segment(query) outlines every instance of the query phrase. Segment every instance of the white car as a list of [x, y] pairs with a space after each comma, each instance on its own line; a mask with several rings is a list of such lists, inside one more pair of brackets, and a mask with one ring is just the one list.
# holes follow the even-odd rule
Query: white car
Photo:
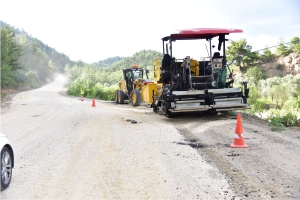
[[0, 140], [1, 158], [1, 191], [7, 188], [9, 185], [11, 181], [12, 175], [12, 170], [14, 166], [14, 154], [13, 147], [7, 136], [1, 133], [0, 134]]

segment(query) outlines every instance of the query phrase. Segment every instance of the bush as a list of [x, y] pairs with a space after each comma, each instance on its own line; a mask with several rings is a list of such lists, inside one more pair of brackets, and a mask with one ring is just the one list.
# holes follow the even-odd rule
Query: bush
[[300, 111], [300, 97], [299, 99], [293, 98], [294, 99], [289, 99], [286, 101], [285, 101], [283, 106], [282, 109], [287, 111], [290, 112], [296, 112]]
[[110, 86], [105, 87], [100, 83], [94, 84], [91, 80], [82, 78], [78, 78], [70, 84], [68, 88], [67, 92], [69, 95], [82, 96], [82, 91], [84, 92], [83, 96], [91, 98], [93, 97], [94, 98], [104, 100], [114, 100], [114, 93], [118, 86]]
[[250, 103], [251, 109], [250, 113], [255, 114], [255, 113], [259, 114], [260, 117], [262, 117], [262, 115], [264, 112], [264, 111], [268, 109], [268, 105], [266, 101], [264, 100], [258, 100], [256, 101], [251, 104]]
[[300, 44], [296, 44], [293, 48], [293, 52], [296, 52], [300, 53]]
[[284, 127], [295, 126], [297, 126], [299, 122], [300, 124], [300, 118], [296, 116], [298, 115], [292, 113], [288, 113], [283, 115], [281, 115], [278, 113], [271, 113], [271, 114], [268, 119], [269, 123], [269, 126], [271, 126], [271, 130], [274, 131], [279, 131], [284, 129]]
[[261, 93], [259, 88], [253, 85], [249, 85], [250, 93], [249, 92], [249, 97], [247, 101], [247, 102], [251, 107], [250, 113], [253, 114], [258, 113], [260, 116], [267, 108], [267, 100], [261, 99], [262, 97]]
[[280, 70], [284, 69], [284, 65], [282, 64], [276, 64], [275, 67], [275, 69]]
[[265, 79], [265, 76], [261, 68], [259, 68], [255, 66], [256, 67], [252, 67], [248, 69], [244, 75], [246, 77], [246, 81], [250, 82], [249, 83], [249, 84], [253, 84], [257, 85], [257, 83], [261, 80]]

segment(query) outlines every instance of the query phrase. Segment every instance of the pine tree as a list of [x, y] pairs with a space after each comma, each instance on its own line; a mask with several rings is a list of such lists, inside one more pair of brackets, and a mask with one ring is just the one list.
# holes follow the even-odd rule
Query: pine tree
[[281, 37], [280, 38], [279, 46], [276, 48], [276, 52], [278, 55], [282, 55], [285, 56], [289, 54], [290, 52], [290, 51], [286, 45], [284, 43], [284, 39], [285, 38]]
[[18, 45], [15, 39], [15, 35], [13, 30], [6, 26], [4, 26], [1, 30], [1, 88], [10, 88], [17, 87], [16, 74], [16, 70], [21, 69], [19, 65], [18, 60], [21, 55], [22, 50], [20, 45]]

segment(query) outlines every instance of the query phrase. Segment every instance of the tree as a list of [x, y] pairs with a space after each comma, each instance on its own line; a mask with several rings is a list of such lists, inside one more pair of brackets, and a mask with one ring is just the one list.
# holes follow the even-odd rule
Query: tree
[[281, 85], [274, 85], [272, 88], [274, 95], [274, 99], [278, 107], [278, 103], [281, 102], [281, 105], [280, 106], [282, 107], [284, 103], [288, 98], [287, 89], [285, 85], [279, 84]]
[[283, 77], [282, 80], [282, 84], [286, 86], [289, 96], [293, 98], [296, 97], [300, 96], [300, 76], [286, 75], [288, 76]]
[[299, 52], [300, 54], [300, 38], [298, 37], [294, 37], [291, 39], [291, 43], [290, 47], [293, 52]]
[[29, 71], [25, 74], [27, 82], [30, 86], [32, 88], [36, 88], [40, 85], [38, 77], [36, 73], [37, 72]]
[[279, 45], [276, 49], [276, 51], [277, 55], [281, 55], [285, 56], [289, 54], [290, 52], [290, 51], [286, 45], [284, 43], [284, 39], [281, 35]]
[[282, 82], [280, 77], [274, 77], [272, 78], [267, 78], [269, 79], [259, 81], [260, 86], [261, 90], [261, 92], [264, 96], [269, 97], [270, 97], [272, 102], [273, 102], [275, 93], [277, 92], [271, 88], [275, 87], [274, 86], [282, 84], [280, 83]]
[[272, 53], [268, 47], [269, 46], [266, 46], [264, 52], [263, 50], [263, 55], [261, 57], [263, 61], [268, 61], [274, 58], [276, 56], [273, 54]]
[[21, 69], [20, 64], [19, 66], [18, 60], [22, 52], [20, 45], [18, 45], [15, 39], [15, 35], [13, 31], [9, 27], [5, 26], [1, 29], [1, 88], [6, 88], [17, 87], [17, 80], [16, 82], [17, 77], [15, 73], [16, 73], [16, 70]]
[[250, 65], [256, 60], [259, 58], [259, 54], [256, 52], [251, 52], [252, 46], [247, 44], [247, 43], [246, 39], [242, 39], [238, 41], [235, 41], [231, 40], [231, 44], [227, 48], [226, 54], [227, 54], [229, 60], [235, 60], [235, 64], [241, 69], [243, 67]]
[[248, 69], [247, 70], [245, 74], [244, 74], [246, 78], [250, 85], [251, 84], [257, 85], [259, 81], [265, 78], [265, 76], [261, 68], [259, 68], [255, 66], [256, 67], [252, 67]]

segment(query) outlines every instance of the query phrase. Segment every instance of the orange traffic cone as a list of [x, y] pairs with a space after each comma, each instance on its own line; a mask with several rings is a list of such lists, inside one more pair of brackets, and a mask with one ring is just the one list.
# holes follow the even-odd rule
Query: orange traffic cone
[[248, 148], [248, 147], [245, 143], [244, 139], [243, 134], [242, 119], [241, 118], [240, 113], [238, 113], [237, 118], [237, 122], [235, 132], [233, 143], [231, 143], [231, 147], [234, 148]]
[[92, 102], [92, 107], [96, 107], [95, 103], [95, 99], [93, 97]]

